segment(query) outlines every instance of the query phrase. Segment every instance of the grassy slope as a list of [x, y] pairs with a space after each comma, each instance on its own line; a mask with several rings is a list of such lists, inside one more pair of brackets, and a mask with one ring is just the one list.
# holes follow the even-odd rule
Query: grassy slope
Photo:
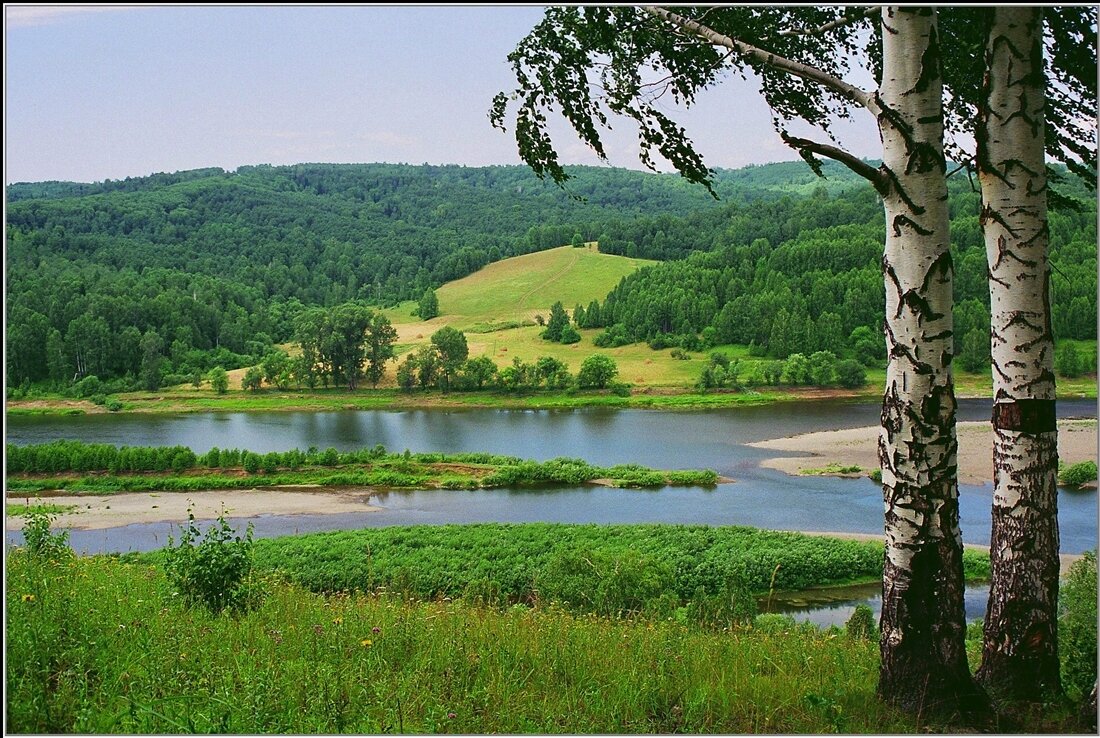
[[[471, 332], [467, 334], [471, 357], [489, 356], [501, 367], [509, 365], [516, 356], [527, 362], [546, 355], [563, 360], [575, 374], [584, 358], [595, 353], [605, 353], [617, 361], [621, 380], [645, 386], [686, 386], [692, 384], [706, 362], [700, 353], [691, 361], [672, 360], [668, 351], [652, 351], [644, 343], [607, 350], [594, 347], [591, 341], [601, 330], [583, 330], [581, 343], [566, 346], [540, 339], [541, 326], [535, 325], [492, 330], [493, 325], [534, 321], [536, 315], [547, 316], [553, 303], [560, 300], [570, 313], [578, 303], [586, 306], [593, 300], [603, 300], [622, 278], [652, 261], [600, 254], [593, 243], [582, 250], [567, 246], [495, 262], [474, 274], [441, 287], [437, 292], [443, 314], [429, 321], [421, 321], [412, 315], [415, 303], [405, 303], [385, 312], [397, 329], [404, 354], [429, 341], [432, 333], [447, 324]], [[391, 365], [382, 386], [395, 386], [394, 369]]]

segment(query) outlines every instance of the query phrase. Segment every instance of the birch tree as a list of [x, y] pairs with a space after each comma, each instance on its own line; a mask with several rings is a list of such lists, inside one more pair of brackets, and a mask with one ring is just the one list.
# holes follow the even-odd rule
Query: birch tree
[[[952, 372], [952, 265], [950, 257], [937, 18], [932, 8], [889, 7], [873, 11], [818, 8], [723, 8], [671, 10], [650, 8], [552, 8], [510, 57], [519, 87], [510, 95], [498, 94], [490, 117], [501, 128], [510, 103], [516, 102], [516, 137], [521, 155], [536, 173], [564, 182], [566, 178], [546, 129], [548, 109], [556, 105], [583, 141], [606, 159], [598, 128], [608, 125], [608, 112], [626, 115], [638, 123], [642, 162], [652, 167], [654, 148], [690, 180], [709, 185], [709, 174], [682, 128], [652, 104], [665, 91], [687, 105], [727, 69], [756, 71], [782, 138], [820, 173], [818, 156], [836, 159], [870, 182], [883, 199], [887, 228], [883, 259], [888, 363], [879, 445], [883, 479], [886, 548], [883, 586], [880, 697], [912, 711], [946, 713], [985, 708], [984, 694], [970, 677], [964, 646], [963, 585], [956, 468], [955, 401]], [[872, 167], [836, 144], [791, 135], [784, 124], [797, 118], [824, 127], [832, 115], [844, 116], [861, 109], [875, 118], [882, 142], [882, 166]], [[875, 16], [878, 89], [866, 91], [844, 80], [845, 60], [857, 50], [853, 30]], [[654, 84], [642, 80], [646, 69], [663, 76]]]
[[[984, 44], [984, 72], [979, 83], [965, 58], [949, 65], [953, 117], [965, 131], [964, 121], [974, 120], [974, 161], [982, 196], [981, 220], [989, 270], [994, 445], [993, 450], [994, 492], [992, 510], [990, 595], [984, 625], [983, 654], [977, 677], [992, 692], [1007, 698], [1039, 700], [1061, 692], [1057, 643], [1059, 544], [1057, 516], [1057, 443], [1053, 333], [1051, 329], [1049, 235], [1047, 220], [1048, 179], [1045, 152], [1048, 148], [1088, 182], [1095, 184], [1096, 53], [1094, 8], [1050, 10], [1054, 66], [1044, 60], [1044, 11], [1033, 6], [955, 10], [955, 48]], [[1047, 103], [1048, 69], [1053, 83], [1053, 100]], [[1093, 120], [1092, 132], [1084, 121]]]

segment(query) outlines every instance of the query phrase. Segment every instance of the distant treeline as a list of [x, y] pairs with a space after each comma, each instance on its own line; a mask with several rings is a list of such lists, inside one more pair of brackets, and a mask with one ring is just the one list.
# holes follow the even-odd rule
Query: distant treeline
[[[581, 240], [599, 240], [602, 252], [674, 261], [633, 274], [586, 315], [580, 326], [609, 328], [604, 345], [644, 339], [674, 346], [711, 328], [714, 341], [752, 343], [771, 356], [836, 349], [861, 325], [878, 335], [883, 303], [879, 261], [884, 230], [881, 207], [873, 193], [836, 168], [827, 168], [830, 180], [817, 180], [800, 164], [779, 164], [718, 173], [719, 202], [676, 177], [610, 169], [576, 168], [567, 193], [537, 179], [524, 167], [313, 165], [243, 167], [234, 172], [209, 169], [94, 184], [54, 182], [12, 185], [8, 188], [7, 271], [7, 374], [9, 387], [42, 382], [61, 388], [88, 376], [117, 381], [111, 390], [186, 381], [215, 367], [234, 368], [257, 363], [276, 344], [293, 338], [296, 318], [308, 309], [352, 302], [378, 306], [422, 297], [427, 290], [499, 259]], [[1096, 209], [1092, 196], [1063, 186], [1063, 193], [1080, 196], [1082, 212], [1052, 211], [1054, 331], [1059, 339], [1096, 337]], [[976, 196], [960, 180], [951, 187], [959, 347], [980, 365], [988, 302]]]

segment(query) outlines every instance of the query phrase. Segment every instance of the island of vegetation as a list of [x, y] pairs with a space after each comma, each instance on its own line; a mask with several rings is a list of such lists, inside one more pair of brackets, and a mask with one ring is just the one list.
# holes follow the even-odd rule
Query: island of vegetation
[[681, 470], [659, 471], [633, 464], [597, 467], [580, 459], [558, 458], [542, 462], [485, 453], [388, 453], [383, 446], [343, 452], [336, 449], [258, 453], [246, 450], [213, 448], [200, 456], [187, 447], [120, 447], [71, 441], [56, 441], [44, 444], [21, 446], [7, 444], [7, 494], [21, 496], [60, 489], [72, 493], [105, 493], [147, 491], [190, 491], [291, 486], [474, 489], [562, 484], [597, 483], [615, 487], [638, 488], [677, 485], [712, 486], [724, 480], [711, 470]]

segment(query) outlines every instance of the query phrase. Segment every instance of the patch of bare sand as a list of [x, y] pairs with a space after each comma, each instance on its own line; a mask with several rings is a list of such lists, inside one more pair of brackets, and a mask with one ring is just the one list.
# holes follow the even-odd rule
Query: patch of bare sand
[[[105, 495], [49, 496], [48, 503], [76, 506], [76, 511], [58, 516], [55, 523], [58, 527], [78, 529], [101, 529], [140, 523], [165, 522], [184, 522], [187, 518], [187, 507], [192, 504], [196, 520], [215, 520], [224, 508], [227, 516], [247, 518], [265, 515], [330, 514], [372, 512], [382, 509], [369, 504], [369, 493], [364, 491], [330, 490], [321, 489], [316, 491], [296, 488], [292, 490], [221, 490], [190, 492], [128, 493]], [[23, 517], [7, 516], [6, 530], [21, 530]]]
[[[804, 456], [773, 458], [762, 462], [761, 466], [797, 475], [805, 469], [820, 468], [833, 462], [844, 466], [857, 465], [869, 470], [878, 467], [877, 447], [879, 427], [868, 427], [811, 433], [748, 444], [753, 447], [773, 450], [803, 452]], [[957, 423], [959, 481], [966, 484], [983, 484], [993, 481], [992, 456], [993, 432], [989, 422], [974, 421]], [[1093, 419], [1081, 420], [1062, 420], [1058, 422], [1060, 459], [1068, 464], [1097, 459], [1097, 421]]]

